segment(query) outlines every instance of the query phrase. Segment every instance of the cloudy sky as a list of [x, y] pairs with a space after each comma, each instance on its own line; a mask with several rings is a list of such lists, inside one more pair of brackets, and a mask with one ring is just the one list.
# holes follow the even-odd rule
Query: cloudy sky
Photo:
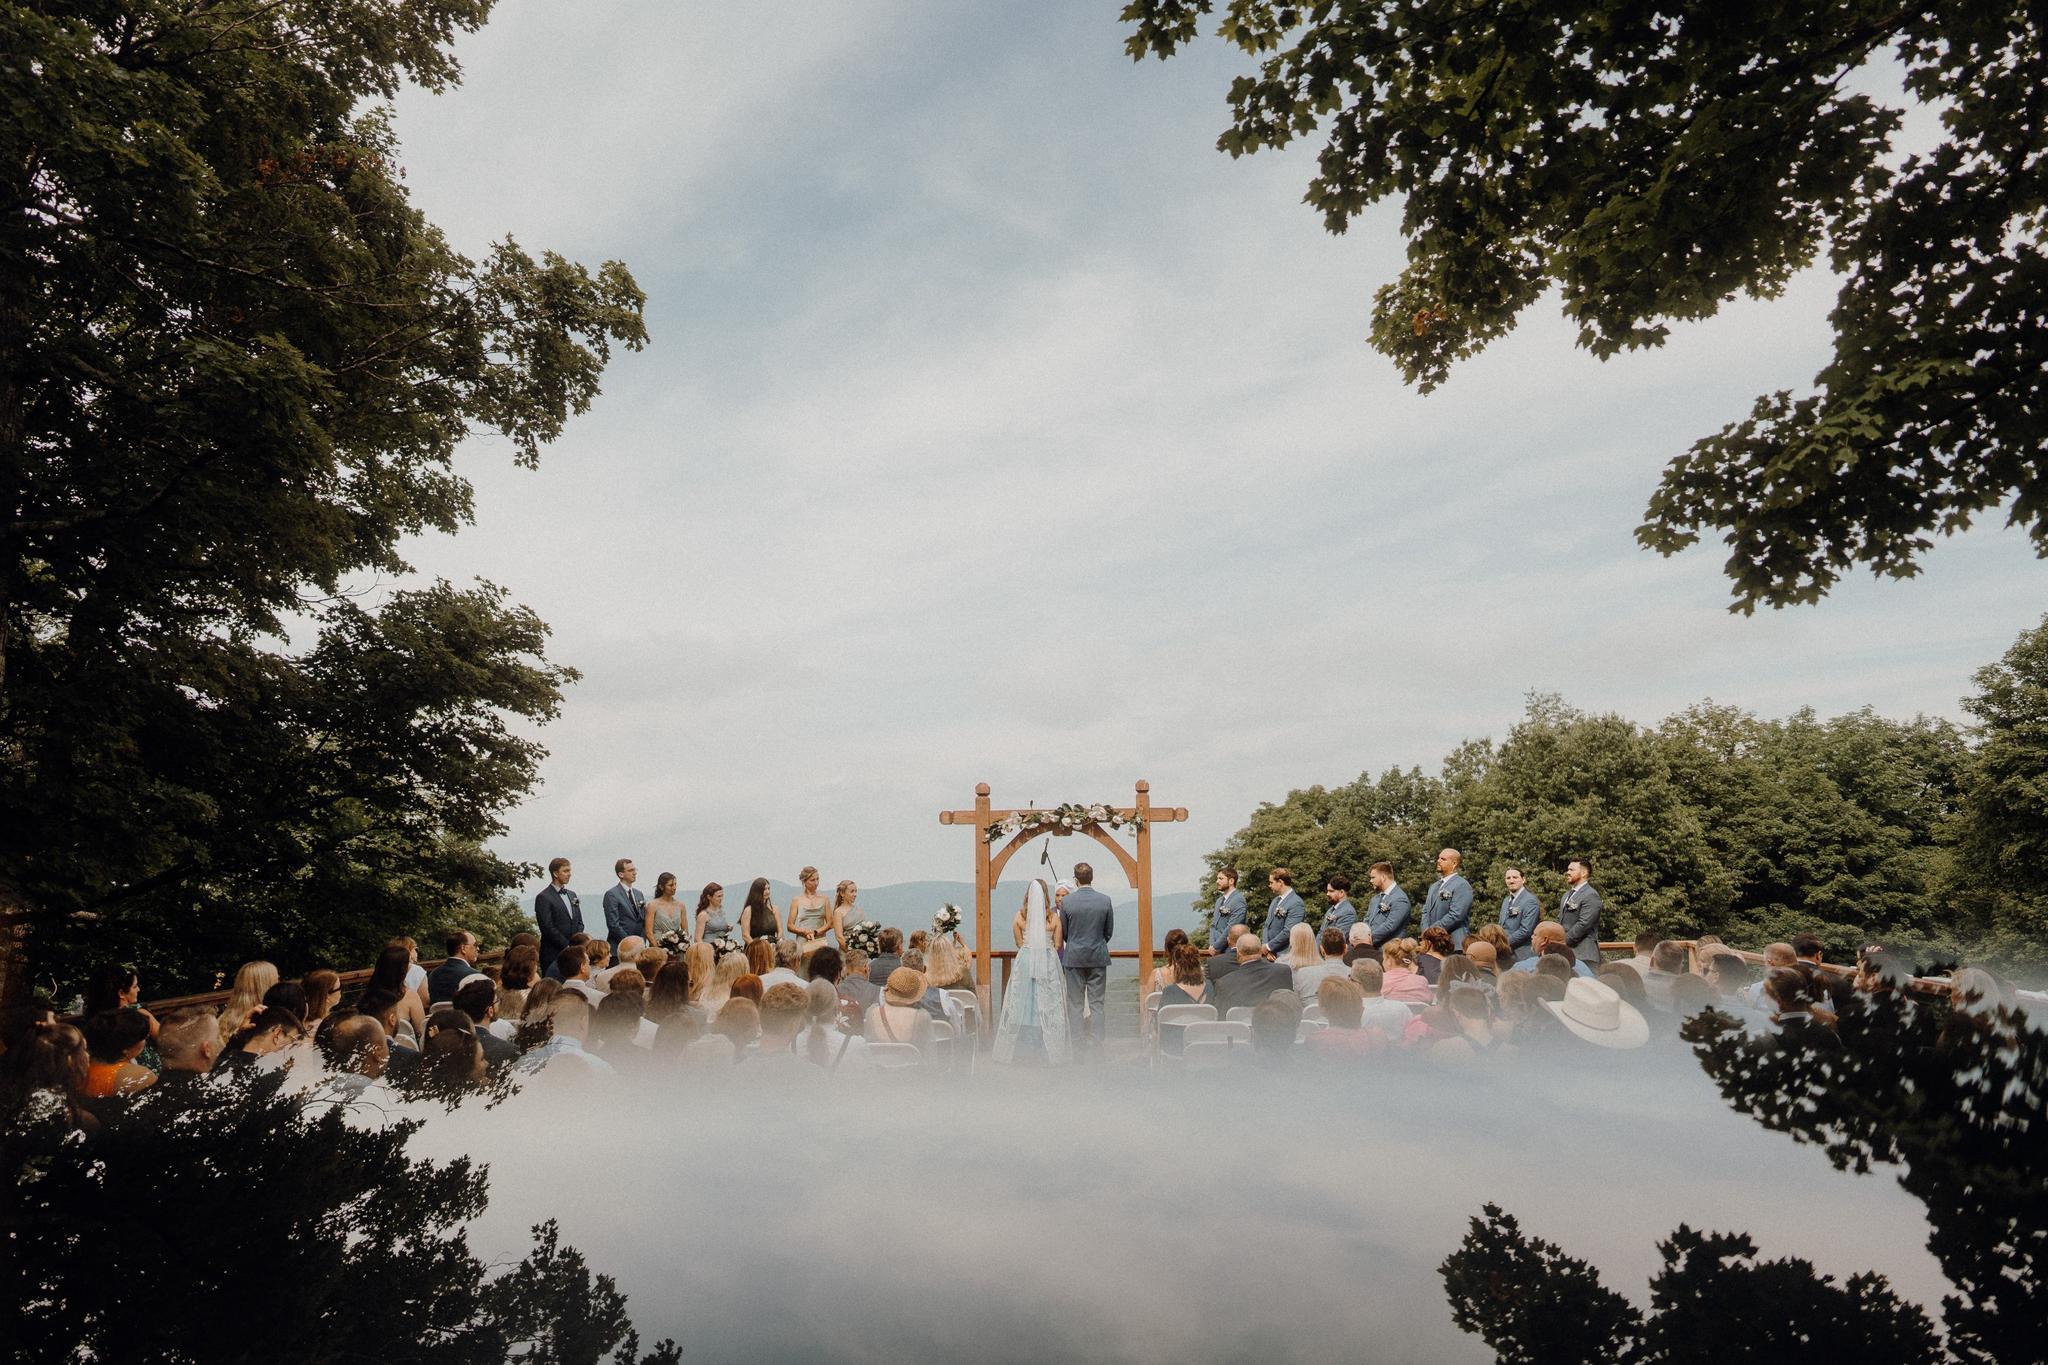
[[1987, 528], [1941, 546], [1911, 583], [1856, 579], [1818, 607], [1733, 617], [1714, 548], [1663, 561], [1631, 539], [1663, 462], [1773, 388], [1803, 385], [1824, 356], [1831, 282], [1816, 273], [1773, 303], [1740, 302], [1656, 352], [1601, 363], [1574, 349], [1552, 301], [1429, 398], [1415, 396], [1364, 342], [1372, 289], [1398, 271], [1401, 246], [1387, 205], [1337, 238], [1300, 202], [1314, 148], [1234, 162], [1214, 149], [1234, 60], [1217, 42], [1169, 64], [1128, 62], [1113, 3], [729, 6], [506, 0], [487, 30], [462, 44], [463, 87], [401, 101], [398, 125], [416, 200], [466, 250], [505, 235], [587, 261], [626, 260], [647, 292], [651, 347], [614, 363], [601, 399], [529, 473], [496, 441], [471, 446], [477, 525], [412, 547], [421, 573], [499, 581], [554, 625], [554, 654], [584, 673], [552, 728], [543, 785], [510, 819], [513, 857], [576, 857], [593, 889], [619, 853], [695, 882], [817, 866], [870, 883], [971, 876], [971, 837], [934, 819], [989, 780], [999, 804], [1125, 797], [1139, 776], [1193, 817], [1155, 840], [1161, 886], [1192, 887], [1200, 862], [1262, 800], [1395, 764], [1433, 764], [1461, 738], [1505, 732], [1533, 689], [1649, 722], [1704, 696], [1778, 715], [1800, 706], [1956, 715], [1970, 675], [2041, 617], [2048, 574], [2020, 537]]

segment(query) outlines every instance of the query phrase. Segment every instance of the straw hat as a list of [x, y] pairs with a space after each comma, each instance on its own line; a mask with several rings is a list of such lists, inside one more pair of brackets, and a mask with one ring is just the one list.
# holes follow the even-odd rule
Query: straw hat
[[922, 1003], [925, 993], [925, 979], [913, 969], [900, 967], [890, 973], [885, 984], [885, 1003], [898, 1006], [915, 1006]]
[[1600, 1046], [1617, 1049], [1631, 1049], [1643, 1046], [1648, 1038], [1648, 1024], [1640, 1012], [1626, 1002], [1611, 988], [1593, 979], [1574, 977], [1568, 984], [1564, 998], [1561, 1002], [1545, 1001], [1540, 1002], [1578, 1037]]

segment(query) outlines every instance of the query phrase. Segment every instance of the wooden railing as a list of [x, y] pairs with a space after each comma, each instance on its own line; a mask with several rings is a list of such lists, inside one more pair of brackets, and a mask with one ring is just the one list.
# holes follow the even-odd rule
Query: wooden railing
[[[157, 1015], [173, 1010], [188, 1007], [219, 1007], [225, 1004], [231, 994], [230, 990], [218, 990], [144, 1002], [141, 1007]], [[358, 990], [367, 984], [374, 970], [366, 968], [339, 973], [341, 980], [340, 989], [345, 992]], [[494, 950], [479, 955], [476, 965], [494, 976], [503, 958], [503, 950]], [[419, 965], [429, 972], [446, 962], [446, 958], [420, 961]]]

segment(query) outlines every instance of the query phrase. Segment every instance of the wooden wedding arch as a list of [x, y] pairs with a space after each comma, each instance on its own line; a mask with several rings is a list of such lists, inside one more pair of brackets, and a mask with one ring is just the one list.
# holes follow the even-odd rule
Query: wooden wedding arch
[[[1005, 866], [1020, 849], [1041, 836], [1078, 834], [1092, 838], [1110, 851], [1138, 896], [1138, 951], [1139, 979], [1142, 983], [1152, 971], [1152, 897], [1151, 831], [1154, 824], [1186, 821], [1188, 809], [1152, 805], [1148, 780], [1139, 779], [1135, 785], [1135, 802], [1129, 807], [1105, 807], [1123, 822], [1135, 824], [1135, 850], [1127, 849], [1117, 837], [1095, 820], [1083, 820], [1076, 829], [1057, 822], [1054, 810], [1034, 808], [992, 809], [988, 783], [977, 784], [973, 809], [940, 811], [940, 824], [972, 826], [976, 837], [975, 914], [975, 949], [976, 977], [983, 1021], [992, 1021], [992, 893]], [[1015, 817], [1023, 825], [998, 851], [992, 848], [989, 829]]]

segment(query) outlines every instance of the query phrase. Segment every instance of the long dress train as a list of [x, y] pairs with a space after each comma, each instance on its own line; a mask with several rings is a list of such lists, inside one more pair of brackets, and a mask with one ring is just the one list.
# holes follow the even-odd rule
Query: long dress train
[[1047, 921], [1048, 903], [1043, 881], [1034, 881], [1027, 894], [1025, 941], [1018, 954], [1004, 998], [990, 1057], [997, 1062], [1042, 1059], [1049, 1064], [1063, 1064], [1071, 1059], [1067, 1020], [1065, 978], [1058, 957], [1051, 945]]

